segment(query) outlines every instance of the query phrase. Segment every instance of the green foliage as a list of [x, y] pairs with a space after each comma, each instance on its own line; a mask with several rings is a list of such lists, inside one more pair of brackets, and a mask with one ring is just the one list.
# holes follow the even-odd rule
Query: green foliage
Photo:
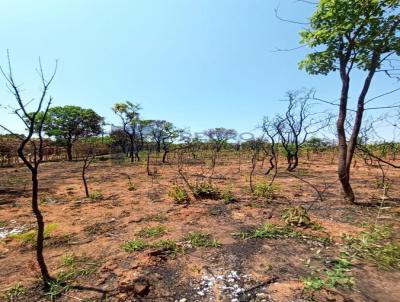
[[220, 247], [220, 245], [217, 240], [207, 233], [197, 232], [190, 232], [185, 238], [185, 240], [189, 242], [193, 247]]
[[[78, 138], [91, 136], [100, 134], [103, 118], [91, 109], [86, 109], [76, 106], [66, 105], [68, 106], [58, 106], [50, 108], [47, 114], [43, 127], [44, 132], [49, 136], [56, 138], [57, 142], [64, 146], [72, 143], [78, 139]], [[38, 119], [43, 118], [43, 113], [38, 115]]]
[[344, 235], [344, 239], [350, 252], [351, 252], [357, 257], [370, 260], [385, 268], [400, 268], [400, 243], [392, 241], [393, 232], [393, 228], [389, 226], [370, 225], [367, 230], [362, 232], [357, 236]]
[[218, 189], [210, 183], [206, 182], [198, 182], [192, 187], [193, 194], [196, 198], [203, 199], [219, 199], [220, 197], [220, 193]]
[[168, 196], [175, 202], [179, 204], [183, 204], [188, 202], [190, 199], [186, 189], [181, 186], [177, 185], [173, 185], [169, 192], [168, 191]]
[[[329, 261], [332, 267], [328, 268], [326, 267], [321, 271], [320, 269], [314, 268], [312, 274], [302, 279], [305, 285], [305, 290], [320, 290], [324, 288], [332, 289], [333, 288], [342, 287], [351, 289], [354, 285], [354, 281], [351, 275], [351, 262], [348, 254], [342, 252], [339, 257], [333, 261]], [[307, 265], [311, 267], [308, 260]]]
[[[35, 244], [36, 242], [37, 234], [37, 230], [32, 230], [27, 232], [16, 234], [11, 234], [10, 237], [16, 239], [20, 241], [24, 244]], [[44, 234], [44, 238], [48, 238], [54, 231], [54, 230], [58, 228], [58, 224], [52, 223], [50, 224], [45, 225]]]
[[94, 190], [89, 193], [89, 198], [94, 201], [97, 201], [103, 199], [103, 195], [102, 195], [101, 191], [97, 190]]
[[167, 233], [167, 229], [165, 226], [161, 225], [157, 225], [157, 226], [145, 228], [141, 230], [137, 233], [138, 236], [147, 238], [152, 237], [159, 237]]
[[3, 292], [3, 298], [10, 302], [15, 301], [22, 296], [26, 295], [27, 290], [26, 289], [24, 286], [19, 283], [18, 283], [7, 289]]
[[253, 193], [255, 196], [264, 198], [269, 199], [273, 199], [280, 188], [279, 185], [275, 184], [269, 184], [264, 182], [260, 182], [260, 183], [255, 184]]
[[152, 248], [156, 248], [161, 249], [165, 252], [169, 252], [167, 253], [174, 256], [176, 255], [183, 252], [183, 248], [174, 240], [170, 239], [162, 239], [164, 240], [159, 240], [155, 242], [150, 245]]
[[145, 240], [139, 239], [132, 239], [134, 240], [127, 241], [123, 243], [121, 247], [124, 251], [129, 252], [141, 251], [147, 248], [148, 246], [148, 245]]
[[[385, 54], [393, 52], [400, 54], [400, 39], [397, 35], [398, 27], [398, 14], [397, 9], [400, 4], [400, 0], [389, 0], [383, 1], [374, 0], [370, 1], [350, 0], [320, 0], [314, 13], [310, 19], [310, 27], [300, 32], [301, 42], [312, 48], [317, 49], [312, 53], [307, 55], [305, 59], [300, 62], [300, 68], [304, 69], [311, 74], [328, 74], [329, 72], [338, 70], [339, 66], [339, 59], [346, 60], [345, 64], [351, 64], [360, 69], [365, 70], [376, 67], [379, 68], [379, 59], [377, 65], [372, 67], [374, 54], [378, 55], [378, 59]], [[349, 58], [345, 57], [349, 52]]]
[[230, 189], [228, 189], [224, 190], [221, 194], [222, 199], [223, 198], [225, 204], [228, 204], [236, 202], [237, 200], [236, 198]]
[[311, 225], [312, 223], [310, 217], [309, 217], [305, 208], [301, 206], [297, 206], [285, 209], [282, 215], [282, 217], [287, 225], [295, 226], [300, 227], [307, 227]]

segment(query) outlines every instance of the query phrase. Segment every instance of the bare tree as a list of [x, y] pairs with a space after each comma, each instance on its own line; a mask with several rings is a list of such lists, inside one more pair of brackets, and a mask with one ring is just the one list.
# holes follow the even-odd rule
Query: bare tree
[[[288, 166], [287, 167], [287, 171], [294, 171], [299, 163], [299, 155], [300, 149], [304, 144], [309, 136], [318, 132], [329, 125], [330, 118], [329, 116], [321, 117], [322, 113], [311, 113], [311, 104], [310, 102], [314, 93], [314, 90], [298, 90], [287, 92], [287, 98], [288, 106], [286, 112], [283, 116], [278, 115], [274, 124], [281, 143], [285, 151]], [[314, 117], [318, 115], [318, 119]]]
[[[7, 51], [8, 63], [7, 71], [0, 67], [1, 72], [7, 82], [7, 86], [17, 102], [17, 107], [13, 109], [13, 113], [17, 115], [24, 124], [27, 130], [26, 136], [21, 136], [15, 133], [4, 125], [0, 125], [0, 127], [16, 137], [21, 141], [17, 152], [19, 157], [31, 172], [32, 188], [31, 204], [33, 212], [36, 218], [37, 226], [36, 251], [36, 257], [44, 284], [45, 289], [48, 289], [50, 283], [53, 279], [50, 274], [46, 265], [43, 253], [44, 239], [44, 229], [45, 225], [43, 217], [38, 204], [39, 183], [38, 179], [39, 167], [43, 160], [43, 140], [42, 133], [44, 121], [52, 101], [52, 97], [47, 98], [48, 91], [49, 87], [53, 80], [57, 70], [57, 61], [53, 72], [49, 79], [45, 77], [40, 59], [38, 71], [42, 85], [42, 91], [38, 102], [35, 111], [29, 113], [27, 107], [32, 101], [28, 102], [22, 99], [20, 87], [14, 80], [9, 53]], [[26, 150], [29, 144], [33, 151], [33, 155], [30, 160]], [[40, 111], [44, 108], [43, 114], [38, 118]]]

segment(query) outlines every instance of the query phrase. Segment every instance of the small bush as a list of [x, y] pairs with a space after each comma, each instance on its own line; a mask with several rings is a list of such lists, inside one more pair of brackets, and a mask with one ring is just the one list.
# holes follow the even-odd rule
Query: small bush
[[169, 192], [168, 195], [173, 201], [179, 204], [183, 204], [188, 202], [189, 200], [189, 196], [186, 190], [182, 187], [178, 185], [174, 185]]
[[282, 217], [287, 225], [301, 227], [307, 227], [311, 226], [312, 223], [310, 218], [307, 213], [306, 209], [301, 206], [295, 206], [297, 207], [292, 207], [284, 210]]
[[276, 184], [268, 184], [264, 182], [259, 183], [255, 184], [253, 193], [255, 196], [264, 198], [269, 199], [273, 199], [279, 189], [279, 186]]
[[190, 244], [194, 247], [219, 247], [220, 245], [217, 240], [210, 235], [210, 234], [198, 232], [191, 232], [193, 233], [189, 233], [189, 235], [185, 237], [185, 240], [189, 241]]
[[196, 198], [203, 199], [219, 199], [220, 197], [220, 193], [218, 189], [210, 183], [206, 182], [197, 182], [193, 187], [193, 194]]

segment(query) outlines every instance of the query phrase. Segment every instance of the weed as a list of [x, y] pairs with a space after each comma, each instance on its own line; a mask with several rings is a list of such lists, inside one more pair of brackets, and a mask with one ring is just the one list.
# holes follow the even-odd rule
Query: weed
[[275, 196], [280, 187], [276, 184], [268, 184], [264, 182], [259, 183], [255, 184], [253, 193], [255, 196], [264, 198], [269, 199], [273, 199]]
[[[320, 290], [324, 288], [332, 288], [343, 287], [351, 289], [354, 284], [354, 281], [351, 275], [351, 258], [346, 252], [341, 252], [340, 256], [333, 261], [329, 261], [329, 263], [333, 263], [330, 268], [325, 267], [322, 271], [316, 268], [312, 268], [313, 271], [310, 276], [301, 279], [305, 285], [305, 290]], [[307, 266], [311, 267], [309, 264], [310, 260], [308, 260]]]
[[223, 199], [225, 204], [230, 204], [236, 202], [237, 200], [231, 190], [227, 189], [222, 192], [221, 196]]
[[159, 237], [167, 233], [167, 229], [165, 226], [161, 225], [157, 225], [157, 226], [145, 228], [141, 230], [136, 234], [141, 237], [147, 237], [145, 238], [152, 237]]
[[[37, 234], [37, 230], [32, 230], [27, 232], [16, 234], [11, 234], [10, 237], [16, 239], [20, 241], [24, 244], [35, 244], [36, 242]], [[44, 238], [48, 238], [58, 226], [57, 224], [53, 223], [46, 225], [44, 231]]]
[[301, 227], [307, 227], [311, 225], [311, 220], [307, 213], [306, 209], [301, 206], [297, 206], [285, 209], [282, 215], [282, 217], [287, 225]]
[[27, 291], [25, 287], [19, 283], [18, 283], [5, 290], [3, 294], [4, 299], [5, 299], [8, 301], [15, 301], [17, 298], [25, 295]]
[[218, 241], [209, 234], [205, 233], [197, 232], [191, 232], [185, 238], [185, 240], [189, 242], [193, 247], [220, 247], [220, 245]]
[[199, 199], [219, 199], [221, 195], [218, 189], [210, 183], [206, 182], [197, 182], [192, 188], [194, 196]]
[[124, 251], [129, 252], [141, 251], [147, 248], [148, 246], [148, 245], [144, 240], [138, 239], [132, 239], [134, 240], [127, 241], [122, 244], [121, 247]]
[[174, 240], [170, 239], [163, 239], [165, 240], [160, 240], [153, 243], [151, 245], [152, 248], [160, 248], [172, 255], [174, 256], [178, 254], [179, 253], [183, 252], [183, 248]]
[[347, 248], [357, 257], [371, 260], [380, 266], [388, 268], [400, 268], [400, 243], [390, 241], [393, 233], [393, 228], [389, 226], [370, 225], [367, 230], [360, 233], [359, 236], [355, 236], [345, 235], [343, 238], [347, 245]]
[[178, 185], [173, 185], [171, 189], [168, 194], [169, 197], [172, 198], [173, 201], [179, 204], [183, 204], [188, 202], [189, 200], [189, 196], [186, 190], [182, 187]]
[[103, 195], [102, 195], [101, 191], [97, 190], [92, 190], [94, 191], [90, 192], [89, 197], [91, 200], [96, 201], [103, 199]]

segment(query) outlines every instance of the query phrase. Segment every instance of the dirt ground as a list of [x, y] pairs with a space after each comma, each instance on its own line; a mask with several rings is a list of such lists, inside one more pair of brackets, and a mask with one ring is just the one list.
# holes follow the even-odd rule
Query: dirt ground
[[[45, 241], [45, 257], [50, 271], [54, 276], [66, 270], [66, 259], [80, 259], [76, 264], [78, 268], [91, 267], [73, 281], [82, 288], [72, 288], [57, 297], [57, 301], [310, 301], [400, 301], [400, 271], [382, 268], [372, 262], [361, 260], [356, 263], [351, 272], [354, 279], [354, 287], [319, 291], [312, 294], [304, 289], [303, 277], [310, 275], [310, 268], [304, 263], [317, 255], [330, 260], [339, 253], [343, 234], [358, 234], [366, 223], [393, 224], [398, 235], [400, 211], [400, 171], [387, 171], [391, 184], [389, 192], [390, 199], [386, 200], [383, 207], [342, 205], [335, 167], [328, 155], [313, 155], [310, 159], [302, 158], [297, 174], [323, 191], [324, 201], [317, 201], [315, 191], [306, 183], [281, 172], [276, 179], [279, 188], [273, 198], [267, 200], [253, 195], [249, 188], [250, 160], [231, 155], [220, 158], [211, 177], [212, 183], [222, 190], [230, 188], [237, 201], [226, 205], [222, 199], [191, 199], [189, 204], [175, 204], [167, 194], [174, 182], [183, 183], [174, 164], [161, 164], [153, 157], [150, 169], [152, 175], [147, 175], [145, 163], [121, 163], [111, 160], [94, 162], [87, 172], [90, 191], [101, 193], [98, 199], [85, 198], [81, 178], [81, 162], [57, 162], [43, 163], [40, 170], [41, 206], [46, 223], [57, 225]], [[50, 297], [44, 296], [38, 284], [38, 270], [35, 260], [34, 247], [6, 234], [34, 229], [35, 221], [30, 208], [29, 174], [23, 166], [0, 169], [0, 230], [5, 234], [0, 240], [0, 293], [19, 283], [27, 290], [14, 301], [47, 301]], [[248, 239], [233, 235], [253, 229], [265, 223], [285, 224], [281, 217], [283, 209], [302, 204], [308, 211], [312, 220], [322, 227], [318, 230], [303, 229], [303, 233], [315, 236]], [[376, 185], [380, 170], [366, 165], [358, 159], [353, 169], [352, 183], [361, 203], [379, 202], [383, 192]], [[156, 247], [128, 253], [120, 246], [127, 241], [139, 237], [141, 229], [163, 225], [165, 232], [156, 238], [143, 238], [147, 241], [166, 239], [175, 240], [181, 249], [175, 254], [170, 254]], [[218, 241], [219, 246], [196, 247], [188, 243], [186, 238], [190, 232], [201, 232], [209, 234]], [[183, 171], [190, 182], [201, 180], [201, 174], [210, 174], [210, 169], [195, 162], [184, 165]], [[259, 161], [254, 182], [269, 180], [263, 174], [265, 168]], [[330, 238], [326, 242], [314, 238]]]

